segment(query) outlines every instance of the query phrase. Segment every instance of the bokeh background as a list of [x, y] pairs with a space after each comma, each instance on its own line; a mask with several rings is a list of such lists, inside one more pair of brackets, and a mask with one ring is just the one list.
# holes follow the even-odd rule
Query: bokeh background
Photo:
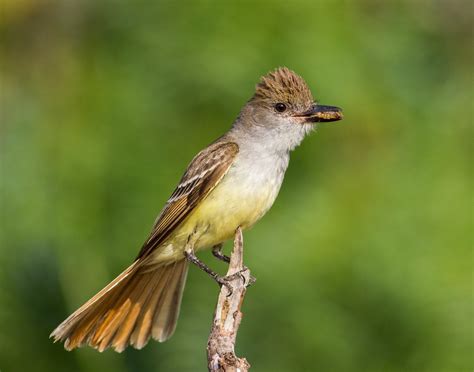
[[[150, 342], [146, 349], [99, 353], [87, 348], [68, 353], [47, 338], [53, 328], [131, 262], [147, 235], [154, 220], [193, 155], [226, 130], [251, 94], [259, 76], [283, 64], [302, 74], [321, 103], [341, 106], [346, 114], [343, 122], [324, 125], [295, 151], [280, 196], [267, 216], [245, 236], [246, 262], [258, 280], [246, 297], [237, 353], [248, 358], [255, 371], [473, 371], [473, 284], [471, 156], [473, 107], [473, 5], [469, 0], [341, 1], [80, 1], [2, 0], [0, 28], [1, 119], [0, 371], [205, 371], [205, 349], [218, 287], [197, 269], [191, 268], [177, 331], [169, 343]], [[201, 257], [223, 273], [225, 267], [205, 252]]]

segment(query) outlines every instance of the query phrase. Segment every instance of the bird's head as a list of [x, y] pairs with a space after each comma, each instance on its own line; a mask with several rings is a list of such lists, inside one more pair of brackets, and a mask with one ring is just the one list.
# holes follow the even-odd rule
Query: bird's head
[[245, 117], [241, 118], [252, 127], [268, 131], [269, 135], [286, 136], [291, 150], [298, 145], [306, 134], [315, 127], [315, 123], [341, 120], [343, 116], [341, 109], [337, 107], [321, 105], [315, 101], [308, 86], [301, 76], [285, 67], [281, 67], [263, 76], [257, 86], [254, 94], [248, 103], [243, 113]]

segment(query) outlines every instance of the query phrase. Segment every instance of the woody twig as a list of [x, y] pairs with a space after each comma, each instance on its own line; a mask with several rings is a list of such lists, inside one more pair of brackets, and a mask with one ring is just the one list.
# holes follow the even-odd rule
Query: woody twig
[[243, 243], [242, 232], [240, 227], [236, 230], [233, 251], [231, 255], [229, 267], [227, 274], [228, 282], [228, 286], [222, 286], [216, 307], [211, 331], [209, 336], [207, 348], [208, 366], [210, 372], [248, 372], [250, 365], [245, 358], [240, 358], [235, 355], [235, 346], [237, 334], [242, 317], [241, 308], [247, 288], [251, 280], [250, 271], [243, 264]]

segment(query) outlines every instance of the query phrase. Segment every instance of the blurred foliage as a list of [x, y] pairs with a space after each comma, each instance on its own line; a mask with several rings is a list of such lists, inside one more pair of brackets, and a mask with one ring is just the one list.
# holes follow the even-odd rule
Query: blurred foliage
[[[88, 348], [68, 353], [48, 339], [49, 331], [130, 263], [150, 230], [151, 224], [193, 155], [228, 128], [262, 74], [283, 64], [303, 75], [321, 102], [344, 107], [345, 121], [323, 126], [295, 152], [281, 193], [271, 212], [246, 235], [246, 261], [259, 281], [247, 293], [237, 353], [247, 357], [256, 371], [473, 371], [472, 195], [471, 158], [473, 106], [473, 7], [470, 1], [434, 0], [364, 1], [106, 1], [2, 0], [0, 27], [1, 120], [0, 365], [1, 371], [205, 371], [205, 347], [218, 288], [198, 270], [191, 268], [177, 331], [168, 343], [150, 342], [146, 349], [99, 353]], [[225, 267], [204, 253], [203, 258], [222, 271]]]

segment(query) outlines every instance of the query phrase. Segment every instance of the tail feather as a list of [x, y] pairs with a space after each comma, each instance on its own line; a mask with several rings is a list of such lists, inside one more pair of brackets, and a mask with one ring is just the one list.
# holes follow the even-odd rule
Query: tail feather
[[160, 270], [160, 280], [156, 280], [154, 284], [153, 289], [150, 293], [154, 293], [154, 296], [148, 296], [144, 306], [145, 310], [141, 312], [137, 321], [137, 325], [134, 329], [131, 335], [130, 340], [130, 344], [134, 346], [135, 348], [140, 349], [145, 346], [149, 338], [151, 333], [151, 329], [153, 318], [157, 304], [161, 294], [163, 287], [162, 283], [166, 281], [162, 279], [164, 273]]
[[142, 307], [145, 307], [146, 300], [152, 292], [151, 289], [149, 292], [143, 289], [150, 285], [153, 277], [150, 274], [148, 279], [143, 281], [143, 288], [138, 291], [138, 296], [137, 301], [133, 303], [132, 307], [124, 320], [117, 331], [114, 338], [115, 340], [112, 346], [117, 350], [121, 352], [126, 348], [129, 342], [131, 333], [136, 324], [138, 317], [140, 314]]
[[118, 352], [123, 351], [129, 344], [138, 349], [146, 345], [151, 336], [159, 341], [164, 341], [172, 335], [175, 329], [189, 263], [183, 260], [151, 270], [147, 267], [134, 263], [102, 290], [70, 316], [52, 332], [51, 336], [56, 341], [64, 341], [66, 349], [70, 350], [87, 344], [101, 351], [111, 346]]
[[56, 341], [64, 341], [64, 346], [67, 350], [71, 350], [84, 344], [89, 343], [89, 341], [99, 327], [107, 309], [112, 307], [114, 301], [120, 293], [120, 289], [125, 287], [138, 269], [137, 262], [135, 262], [123, 272], [104, 288], [95, 295], [77, 310], [72, 314], [55, 329], [50, 336]]
[[167, 340], [173, 333], [176, 327], [177, 319], [179, 313], [175, 310], [180, 309], [180, 305], [186, 277], [187, 273], [187, 267], [181, 267], [176, 269], [176, 274], [184, 278], [184, 281], [171, 280], [168, 284], [167, 290], [160, 299], [160, 304], [159, 304], [161, 311], [155, 313], [152, 330], [152, 334], [153, 338], [158, 340], [161, 342]]
[[100, 325], [94, 333], [91, 340], [89, 342], [90, 345], [96, 348], [100, 351], [104, 350], [108, 347], [118, 328], [128, 313], [133, 302], [139, 305], [135, 298], [137, 293], [136, 289], [144, 282], [145, 277], [138, 277], [134, 280], [131, 280], [129, 284], [125, 287], [112, 308], [107, 311], [105, 318], [101, 320]]

